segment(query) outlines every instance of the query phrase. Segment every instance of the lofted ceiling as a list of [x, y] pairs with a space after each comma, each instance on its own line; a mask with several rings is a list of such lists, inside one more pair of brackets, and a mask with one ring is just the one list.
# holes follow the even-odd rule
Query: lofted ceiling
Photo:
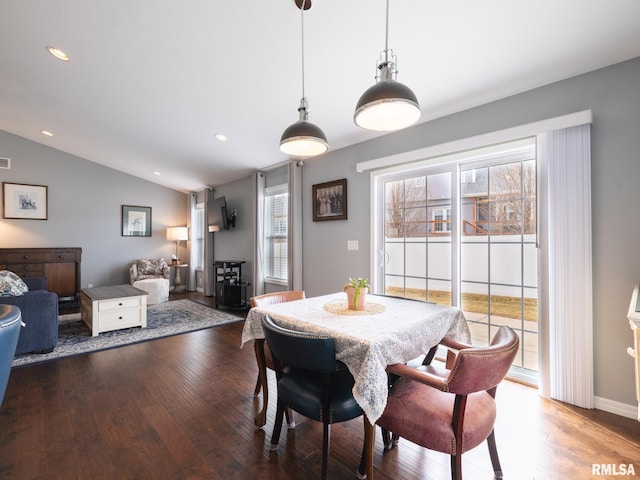
[[[225, 184], [287, 159], [278, 146], [283, 129], [298, 119], [297, 109], [302, 94], [300, 13], [293, 0], [20, 0], [0, 3], [0, 129], [183, 192]], [[421, 103], [423, 122], [625, 60], [640, 56], [640, 0], [485, 0], [394, 0], [390, 1], [389, 46], [398, 57], [398, 80], [412, 88]], [[305, 12], [305, 91], [310, 107], [310, 120], [325, 131], [332, 151], [381, 135], [356, 128], [351, 117], [359, 96], [374, 83], [376, 61], [385, 44], [385, 0], [314, 0], [312, 8]], [[66, 64], [49, 55], [44, 47], [53, 45], [67, 52], [72, 60]], [[229, 137], [225, 143], [214, 138], [219, 133]], [[50, 130], [55, 136], [46, 138], [40, 130]]]

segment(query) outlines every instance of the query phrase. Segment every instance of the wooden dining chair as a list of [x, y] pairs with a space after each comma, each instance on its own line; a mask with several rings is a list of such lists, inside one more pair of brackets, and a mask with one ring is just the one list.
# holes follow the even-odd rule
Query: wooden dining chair
[[310, 419], [323, 423], [322, 469], [321, 476], [323, 480], [327, 478], [330, 435], [330, 424], [351, 420], [363, 415], [363, 411], [354, 398], [352, 391], [355, 382], [351, 374], [344, 364], [336, 360], [334, 339], [329, 336], [291, 330], [278, 325], [267, 315], [262, 320], [263, 331], [271, 349], [277, 380], [277, 409], [271, 441], [271, 450], [277, 450], [285, 409], [288, 407]]
[[[258, 341], [254, 343], [256, 360], [258, 367], [258, 376], [254, 391], [254, 397], [258, 396], [262, 389], [263, 395], [263, 407], [260, 413], [256, 417], [255, 422], [258, 427], [262, 427], [266, 422], [266, 414], [268, 402], [268, 387], [266, 375], [266, 369], [274, 370], [274, 366], [272, 356], [267, 342]], [[250, 302], [251, 307], [257, 307], [288, 302], [306, 298], [304, 290], [294, 290], [292, 291], [286, 291], [270, 293], [251, 297]], [[294, 428], [295, 424], [289, 409], [286, 409], [286, 415], [288, 428]]]
[[496, 479], [503, 478], [495, 440], [494, 425], [496, 414], [495, 396], [498, 385], [506, 375], [518, 351], [519, 337], [510, 327], [501, 326], [488, 347], [475, 347], [452, 341], [447, 345], [458, 350], [449, 368], [429, 365], [411, 366], [403, 364], [390, 365], [386, 370], [399, 378], [390, 388], [387, 404], [383, 414], [376, 423], [382, 427], [385, 450], [394, 447], [389, 442], [388, 431], [393, 432], [395, 441], [399, 436], [431, 450], [447, 453], [451, 456], [451, 476], [453, 480], [462, 480], [462, 454], [474, 448], [486, 439]]

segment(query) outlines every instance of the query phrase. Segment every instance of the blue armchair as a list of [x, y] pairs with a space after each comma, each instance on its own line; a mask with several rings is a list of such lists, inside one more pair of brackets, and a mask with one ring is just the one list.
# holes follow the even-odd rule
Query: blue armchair
[[29, 289], [24, 295], [14, 296], [0, 296], [0, 304], [13, 305], [21, 310], [22, 320], [27, 326], [21, 329], [15, 354], [30, 353], [47, 353], [53, 351], [57, 344], [58, 338], [58, 298], [56, 293], [47, 291], [45, 277], [26, 277], [22, 279]]

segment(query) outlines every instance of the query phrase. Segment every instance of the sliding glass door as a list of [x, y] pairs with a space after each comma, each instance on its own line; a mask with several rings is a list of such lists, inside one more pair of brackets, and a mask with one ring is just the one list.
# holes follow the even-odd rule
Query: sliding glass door
[[384, 217], [378, 220], [374, 242], [377, 251], [374, 278], [378, 293], [415, 298], [439, 304], [461, 306], [469, 323], [474, 344], [486, 346], [500, 325], [509, 325], [517, 331], [521, 339], [521, 348], [512, 370], [513, 375], [533, 383], [537, 381], [538, 359], [538, 311], [536, 162], [534, 145], [532, 141], [516, 147], [510, 145], [448, 157], [424, 167], [402, 170], [376, 175], [375, 201]]

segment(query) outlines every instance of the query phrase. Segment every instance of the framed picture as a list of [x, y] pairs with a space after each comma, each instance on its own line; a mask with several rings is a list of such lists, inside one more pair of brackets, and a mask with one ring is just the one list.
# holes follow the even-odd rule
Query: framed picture
[[151, 237], [151, 207], [122, 205], [122, 236], [140, 236]]
[[3, 182], [3, 218], [8, 219], [23, 219], [44, 220], [48, 220], [48, 187], [39, 185], [22, 184]]
[[347, 179], [338, 180], [317, 184], [312, 186], [313, 206], [313, 221], [340, 220], [347, 219]]

